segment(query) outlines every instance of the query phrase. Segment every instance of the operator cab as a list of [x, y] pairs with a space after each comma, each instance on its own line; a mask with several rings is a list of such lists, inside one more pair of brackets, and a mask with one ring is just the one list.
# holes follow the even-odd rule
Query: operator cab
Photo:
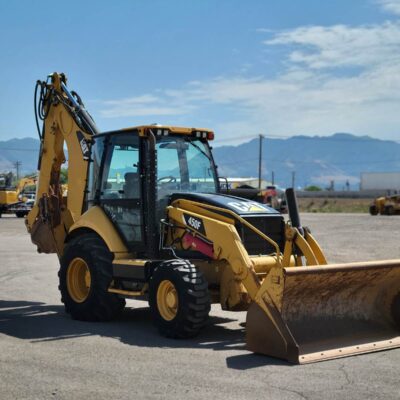
[[[87, 200], [87, 209], [95, 204], [101, 206], [120, 233], [128, 247], [135, 252], [147, 252], [146, 242], [154, 242], [154, 236], [159, 235], [159, 224], [164, 215], [172, 194], [188, 192], [195, 193], [219, 193], [219, 186], [216, 168], [208, 142], [214, 138], [213, 131], [160, 126], [144, 126], [109, 132], [95, 135], [91, 153]], [[152, 232], [153, 240], [146, 240]]]
[[9, 174], [1, 174], [0, 177], [0, 190], [6, 190], [13, 189], [12, 184], [13, 177], [12, 173], [7, 173]]

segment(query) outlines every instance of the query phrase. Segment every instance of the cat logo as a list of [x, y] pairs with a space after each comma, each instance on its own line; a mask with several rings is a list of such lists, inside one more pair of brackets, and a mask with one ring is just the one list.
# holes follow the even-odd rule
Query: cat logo
[[239, 211], [247, 213], [256, 212], [264, 212], [267, 210], [260, 204], [258, 204], [254, 202], [241, 201], [243, 202], [231, 202], [227, 204]]
[[85, 138], [82, 132], [81, 131], [77, 131], [77, 135], [78, 139], [81, 149], [84, 161], [85, 160], [89, 160], [90, 154], [90, 150], [88, 141]]
[[261, 212], [266, 210], [264, 208], [259, 206], [260, 205], [256, 205], [252, 204], [249, 209], [249, 212]]

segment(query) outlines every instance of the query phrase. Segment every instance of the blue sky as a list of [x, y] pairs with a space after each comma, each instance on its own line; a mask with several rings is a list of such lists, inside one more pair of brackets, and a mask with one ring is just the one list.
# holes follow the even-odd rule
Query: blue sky
[[102, 131], [155, 122], [168, 124], [214, 128], [219, 142], [233, 144], [260, 133], [276, 137], [286, 137], [298, 134], [321, 135], [343, 132], [397, 140], [400, 124], [400, 0], [306, 1], [207, 0], [131, 1], [14, 1], [0, 0], [0, 116], [0, 140], [36, 135], [33, 112], [33, 90], [35, 81], [54, 71], [65, 72], [69, 78], [69, 86], [80, 94]]

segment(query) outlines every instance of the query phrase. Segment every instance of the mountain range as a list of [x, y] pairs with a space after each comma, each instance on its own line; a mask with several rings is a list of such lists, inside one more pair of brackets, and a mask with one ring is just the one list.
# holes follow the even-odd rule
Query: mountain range
[[38, 155], [40, 144], [39, 140], [34, 138], [25, 138], [21, 139], [12, 139], [5, 141], [0, 141], [0, 173], [12, 171], [15, 173], [15, 164], [17, 161], [21, 162], [20, 170], [22, 174], [29, 174], [37, 170]]
[[[365, 136], [357, 136], [346, 133], [337, 133], [330, 136], [296, 136], [286, 139], [278, 139], [264, 138], [262, 149], [263, 158], [262, 167], [262, 177], [270, 182], [273, 170], [275, 179], [275, 183], [283, 187], [291, 186], [294, 172], [295, 187], [303, 187], [311, 185], [316, 185], [325, 188], [330, 186], [332, 181], [336, 190], [341, 190], [348, 183], [352, 189], [358, 189], [361, 172], [389, 172], [400, 171], [400, 143], [395, 141], [381, 140]], [[219, 175], [229, 177], [258, 177], [259, 138], [237, 146], [223, 146], [214, 148], [214, 155], [219, 167]]]
[[[348, 182], [351, 188], [357, 189], [361, 172], [387, 172], [400, 171], [400, 142], [376, 139], [368, 136], [357, 136], [346, 133], [337, 133], [330, 136], [296, 136], [285, 139], [277, 139], [267, 138], [263, 139], [262, 156], [262, 177], [269, 181], [274, 171], [275, 183], [283, 187], [290, 186], [294, 177], [296, 187], [302, 187], [310, 185], [317, 185], [324, 188], [330, 186], [333, 180], [336, 189], [340, 190]], [[254, 139], [248, 142], [235, 146], [220, 146], [214, 148], [214, 156], [219, 169], [219, 175], [226, 177], [258, 177], [258, 171], [259, 139]], [[36, 171], [39, 146], [39, 140], [31, 138], [0, 141], [0, 172], [15, 171], [15, 162], [21, 161], [21, 173], [26, 174]]]

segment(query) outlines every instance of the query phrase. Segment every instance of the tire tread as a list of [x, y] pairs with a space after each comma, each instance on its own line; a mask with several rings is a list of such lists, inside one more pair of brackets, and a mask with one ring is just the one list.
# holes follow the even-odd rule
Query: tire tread
[[[186, 260], [170, 260], [161, 263], [155, 270], [150, 281], [150, 292], [149, 301], [154, 321], [162, 335], [171, 338], [188, 338], [197, 335], [202, 328], [206, 325], [210, 308], [210, 297], [208, 289], [208, 284], [203, 275], [193, 264]], [[170, 279], [177, 288], [181, 306], [178, 310], [177, 316], [171, 321], [165, 321], [158, 312], [157, 301], [157, 294], [158, 284], [164, 279]]]
[[[90, 233], [73, 238], [66, 244], [63, 255], [61, 259], [61, 265], [58, 273], [59, 279], [59, 289], [61, 293], [61, 300], [65, 307], [65, 311], [70, 314], [73, 319], [88, 321], [107, 321], [116, 317], [125, 305], [125, 300], [120, 298], [116, 295], [108, 292], [107, 290], [112, 279], [112, 255], [99, 236]], [[88, 298], [82, 303], [76, 303], [69, 295], [66, 282], [67, 269], [70, 262], [75, 257], [81, 257], [88, 261], [89, 267], [91, 269], [92, 285]]]

